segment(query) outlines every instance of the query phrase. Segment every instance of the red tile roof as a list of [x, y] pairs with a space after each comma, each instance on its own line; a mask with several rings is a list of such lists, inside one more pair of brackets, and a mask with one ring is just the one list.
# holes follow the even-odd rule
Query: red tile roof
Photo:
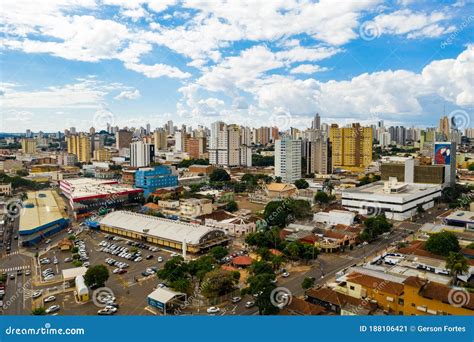
[[398, 283], [368, 275], [355, 272], [347, 275], [347, 281], [362, 285], [364, 287], [376, 290], [379, 292], [382, 292], [392, 294], [398, 296], [402, 294], [404, 290], [403, 284]]
[[232, 260], [232, 264], [238, 266], [248, 266], [252, 264], [253, 260], [248, 256], [237, 256]]

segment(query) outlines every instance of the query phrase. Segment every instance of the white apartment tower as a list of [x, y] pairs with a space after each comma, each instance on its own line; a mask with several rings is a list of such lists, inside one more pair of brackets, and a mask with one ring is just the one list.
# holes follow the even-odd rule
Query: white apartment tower
[[301, 178], [301, 162], [302, 158], [301, 153], [301, 140], [293, 139], [289, 137], [285, 137], [280, 140], [276, 140], [275, 147], [275, 177], [281, 177], [282, 181], [288, 183], [293, 183], [297, 180]]
[[130, 165], [133, 167], [145, 167], [150, 165], [154, 160], [155, 153], [154, 144], [146, 143], [142, 141], [131, 142], [130, 149]]

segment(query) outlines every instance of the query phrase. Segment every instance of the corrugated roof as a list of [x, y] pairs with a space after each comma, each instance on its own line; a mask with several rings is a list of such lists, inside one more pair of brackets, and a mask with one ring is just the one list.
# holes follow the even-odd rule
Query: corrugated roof
[[185, 294], [182, 293], [173, 291], [173, 290], [166, 288], [157, 288], [157, 289], [148, 295], [148, 297], [154, 300], [164, 304], [169, 302], [172, 299], [177, 296], [181, 296]]
[[222, 233], [222, 231], [202, 225], [187, 223], [130, 212], [124, 211], [116, 211], [106, 215], [101, 220], [99, 224], [144, 234], [143, 233], [146, 228], [148, 230], [147, 235], [167, 240], [182, 242], [186, 239], [186, 243], [195, 245], [199, 244], [202, 237], [209, 233], [214, 231]]
[[57, 220], [67, 217], [63, 209], [65, 205], [61, 197], [51, 190], [44, 190], [36, 192], [27, 192], [28, 199], [25, 201], [20, 218], [20, 224], [19, 231], [27, 231]]

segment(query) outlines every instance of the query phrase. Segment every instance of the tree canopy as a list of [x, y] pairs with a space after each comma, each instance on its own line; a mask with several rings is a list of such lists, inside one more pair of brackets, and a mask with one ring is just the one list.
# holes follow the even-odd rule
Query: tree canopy
[[295, 184], [295, 186], [299, 189], [305, 189], [309, 187], [309, 183], [304, 179], [300, 179], [296, 180], [294, 184]]
[[430, 252], [439, 255], [444, 256], [448, 256], [452, 252], [459, 252], [460, 248], [458, 239], [454, 233], [446, 231], [431, 235], [425, 244], [425, 249]]
[[218, 168], [211, 173], [210, 178], [209, 178], [211, 182], [223, 182], [230, 181], [230, 176], [224, 169]]
[[106, 281], [108, 280], [109, 276], [109, 272], [106, 266], [104, 265], [96, 265], [88, 268], [84, 276], [84, 281], [86, 285], [90, 287], [91, 286], [103, 287]]

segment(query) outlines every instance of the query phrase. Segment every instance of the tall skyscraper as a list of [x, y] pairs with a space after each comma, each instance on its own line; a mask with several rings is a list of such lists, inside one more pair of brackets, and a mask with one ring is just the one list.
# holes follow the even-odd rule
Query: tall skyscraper
[[154, 144], [146, 143], [142, 141], [131, 142], [130, 149], [130, 165], [133, 167], [142, 167], [149, 166], [154, 160], [155, 152], [154, 148]]
[[194, 138], [189, 138], [187, 142], [187, 147], [186, 151], [189, 155], [191, 158], [196, 159], [204, 158], [205, 157], [206, 149], [206, 138], [204, 137], [196, 137]]
[[67, 139], [67, 146], [68, 152], [76, 155], [79, 162], [89, 163], [91, 159], [91, 146], [90, 137], [84, 134], [78, 134], [74, 135], [70, 135]]
[[321, 128], [320, 117], [319, 113], [316, 113], [316, 114], [313, 120], [312, 127], [314, 129], [320, 130], [319, 129]]
[[332, 155], [333, 169], [339, 168], [357, 171], [361, 171], [371, 163], [372, 159], [372, 147], [373, 139], [371, 127], [362, 127], [357, 122], [350, 127], [339, 128], [337, 124], [330, 125], [329, 136], [332, 147]]
[[449, 118], [446, 116], [444, 116], [440, 118], [438, 130], [444, 134], [445, 138], [449, 138], [450, 126]]
[[293, 183], [297, 180], [301, 178], [301, 140], [292, 139], [291, 137], [285, 137], [276, 141], [275, 146], [275, 177], [281, 177], [282, 181], [288, 183]]

